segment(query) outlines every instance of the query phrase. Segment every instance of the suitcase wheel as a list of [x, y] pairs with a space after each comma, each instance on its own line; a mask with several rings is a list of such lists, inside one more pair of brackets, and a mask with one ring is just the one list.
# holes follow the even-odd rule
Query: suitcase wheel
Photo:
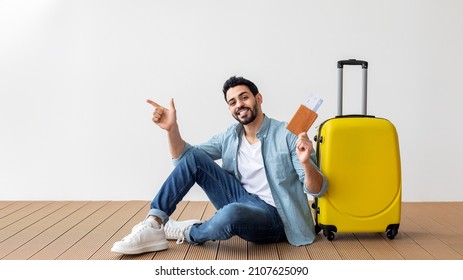
[[389, 239], [391, 240], [395, 238], [395, 237], [398, 233], [399, 228], [400, 224], [391, 224], [387, 227], [386, 232], [386, 234]]
[[325, 230], [327, 229], [323, 230], [323, 232], [324, 236], [328, 239], [327, 240], [331, 241], [334, 240], [335, 235], [333, 231], [329, 230]]
[[395, 237], [398, 233], [398, 230], [396, 229], [388, 229], [386, 233], [387, 237], [391, 240], [395, 238]]

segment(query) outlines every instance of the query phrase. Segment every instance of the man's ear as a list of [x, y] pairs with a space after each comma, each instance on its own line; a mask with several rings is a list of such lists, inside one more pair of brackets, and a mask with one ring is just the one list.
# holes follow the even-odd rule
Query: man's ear
[[256, 94], [256, 99], [259, 104], [262, 104], [263, 102], [263, 96], [259, 93]]

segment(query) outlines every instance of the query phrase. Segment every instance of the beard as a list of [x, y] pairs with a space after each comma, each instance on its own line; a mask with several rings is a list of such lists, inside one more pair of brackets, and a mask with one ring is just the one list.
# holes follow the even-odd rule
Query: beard
[[244, 107], [239, 107], [237, 111], [244, 109], [247, 109], [250, 113], [250, 115], [249, 116], [242, 119], [240, 119], [235, 113], [233, 116], [240, 124], [245, 125], [246, 125], [252, 122], [256, 119], [257, 115], [258, 109], [257, 103], [255, 103], [253, 107], [254, 108]]

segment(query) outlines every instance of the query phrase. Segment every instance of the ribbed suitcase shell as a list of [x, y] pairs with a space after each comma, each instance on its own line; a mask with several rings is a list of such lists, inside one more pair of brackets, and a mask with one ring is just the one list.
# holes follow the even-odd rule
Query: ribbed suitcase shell
[[320, 169], [327, 178], [329, 187], [325, 195], [316, 200], [317, 215], [316, 213], [317, 231], [324, 230], [324, 234], [331, 241], [334, 237], [334, 232], [388, 232], [388, 238], [393, 239], [397, 233], [400, 221], [401, 205], [401, 164], [398, 137], [394, 126], [389, 120], [361, 115], [363, 116], [343, 116], [330, 119], [320, 125], [317, 137], [317, 152]]

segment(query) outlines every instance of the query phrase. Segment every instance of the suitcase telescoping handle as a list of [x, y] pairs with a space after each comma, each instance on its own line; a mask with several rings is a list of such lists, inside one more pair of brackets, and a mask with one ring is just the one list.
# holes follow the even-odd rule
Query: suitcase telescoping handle
[[367, 77], [368, 63], [367, 61], [352, 59], [347, 60], [341, 60], [337, 62], [338, 74], [338, 105], [337, 110], [338, 116], [342, 116], [343, 112], [343, 69], [344, 65], [358, 65], [362, 67], [362, 114], [365, 115], [367, 114]]

